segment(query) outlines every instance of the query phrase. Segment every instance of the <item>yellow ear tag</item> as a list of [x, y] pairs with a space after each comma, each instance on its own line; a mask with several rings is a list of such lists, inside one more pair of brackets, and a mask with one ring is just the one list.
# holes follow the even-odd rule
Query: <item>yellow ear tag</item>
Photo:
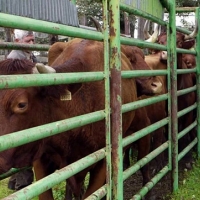
[[63, 101], [72, 100], [71, 92], [68, 90], [66, 90], [66, 94], [60, 96], [60, 100]]

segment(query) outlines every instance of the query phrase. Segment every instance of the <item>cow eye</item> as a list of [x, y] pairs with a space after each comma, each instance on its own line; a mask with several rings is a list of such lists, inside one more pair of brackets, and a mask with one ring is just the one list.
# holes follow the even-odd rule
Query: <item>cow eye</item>
[[18, 108], [22, 109], [26, 107], [27, 105], [27, 103], [26, 102], [22, 102], [18, 104]]

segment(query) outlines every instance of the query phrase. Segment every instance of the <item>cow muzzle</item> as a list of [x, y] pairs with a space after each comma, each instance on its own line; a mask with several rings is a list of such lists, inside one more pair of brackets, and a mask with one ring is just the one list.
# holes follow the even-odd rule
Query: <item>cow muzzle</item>
[[161, 51], [161, 60], [167, 60], [167, 51]]
[[163, 88], [163, 84], [159, 81], [153, 81], [151, 85], [152, 86], [152, 90], [154, 94], [158, 94], [162, 92]]

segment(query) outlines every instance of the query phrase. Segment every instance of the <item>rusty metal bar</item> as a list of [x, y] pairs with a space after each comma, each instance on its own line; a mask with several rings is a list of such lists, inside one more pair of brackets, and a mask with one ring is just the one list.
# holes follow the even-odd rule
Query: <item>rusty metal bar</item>
[[38, 51], [36, 50], [41, 51], [48, 51], [48, 50], [50, 47], [50, 45], [40, 44], [25, 44], [21, 43], [5, 42], [0, 42], [0, 49], [5, 49], [9, 50], [14, 49], [18, 50], [21, 49], [33, 50]]
[[56, 23], [39, 20], [29, 18], [25, 18], [20, 16], [6, 14], [4, 13], [0, 13], [0, 26], [4, 27], [21, 29], [26, 30], [30, 30], [38, 32], [48, 33], [51, 34], [67, 36], [72, 37], [78, 37], [87, 39], [91, 39], [101, 41], [103, 40], [103, 36], [102, 33], [95, 31], [87, 30], [80, 28], [65, 25]]
[[104, 78], [104, 73], [102, 72], [84, 72], [82, 73], [73, 73], [45, 74], [36, 74], [16, 75], [1, 75], [0, 78], [0, 89], [7, 88], [30, 87], [33, 86], [42, 86], [53, 85], [64, 84], [93, 81], [103, 80]]
[[119, 1], [113, 0], [109, 0], [109, 11], [110, 33], [110, 69], [111, 77], [110, 81], [111, 91], [111, 108], [112, 112], [111, 117], [111, 130], [112, 152], [112, 181], [112, 199], [123, 199], [123, 186], [122, 175], [123, 169], [122, 162], [123, 164], [122, 141], [122, 126], [121, 95], [121, 62], [120, 31], [119, 26], [120, 18], [119, 5]]
[[178, 119], [177, 114], [178, 110], [177, 105], [178, 101], [177, 100], [177, 65], [176, 44], [176, 28], [175, 23], [176, 25], [175, 16], [175, 3], [173, 0], [169, 0], [168, 2], [169, 8], [169, 19], [168, 38], [168, 42], [167, 44], [170, 56], [168, 58], [168, 65], [171, 70], [171, 115], [172, 119], [171, 124], [172, 124], [171, 129], [171, 139], [172, 145], [171, 143], [172, 163], [172, 175], [173, 191], [176, 191], [178, 188], [178, 135], [177, 137], [178, 131]]
[[73, 163], [61, 169], [56, 171], [48, 176], [14, 193], [5, 198], [2, 199], [4, 200], [30, 200], [34, 197], [49, 189], [63, 181], [64, 181], [75, 174], [95, 163], [101, 160], [105, 157], [105, 149], [101, 149], [79, 160], [75, 163]]
[[[109, 42], [108, 17], [108, 1], [106, 0], [104, 0], [102, 1], [103, 5], [103, 26], [104, 46], [104, 56], [104, 64], [105, 84], [105, 118], [106, 128], [105, 132], [106, 136], [105, 135], [106, 141], [106, 182], [107, 188], [106, 186], [107, 192], [107, 199], [112, 199], [112, 170], [111, 151], [112, 151], [111, 144], [111, 122], [110, 115], [111, 117], [110, 101], [111, 103], [110, 96], [110, 68], [109, 63], [110, 59], [109, 46]], [[102, 194], [102, 193], [103, 192], [99, 193]]]
[[[200, 31], [198, 31], [196, 39], [196, 47], [195, 47], [197, 54], [196, 58], [196, 62], [197, 74], [196, 72], [197, 84], [196, 82], [197, 86], [197, 134], [198, 142], [197, 149], [198, 159], [200, 156], [200, 47], [199, 49], [200, 45]], [[196, 20], [198, 24], [198, 27], [200, 27], [200, 10], [198, 7], [196, 10]]]
[[98, 121], [103, 120], [105, 117], [105, 112], [103, 111], [97, 111], [95, 112], [78, 116], [71, 118], [54, 122], [40, 126], [35, 127], [20, 131], [4, 135], [0, 137], [0, 151], [1, 151], [21, 145], [47, 137], [75, 128]]

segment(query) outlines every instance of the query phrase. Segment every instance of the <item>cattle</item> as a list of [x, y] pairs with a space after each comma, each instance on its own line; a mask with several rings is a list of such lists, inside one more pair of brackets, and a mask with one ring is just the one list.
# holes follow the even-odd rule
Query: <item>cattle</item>
[[[186, 64], [188, 69], [195, 68], [196, 66], [196, 59], [194, 55], [190, 54], [183, 54], [183, 60]], [[193, 85], [196, 85], [196, 74], [194, 73], [190, 74], [192, 75], [193, 83]]]
[[[141, 109], [144, 111], [136, 110], [135, 120], [136, 119], [143, 119], [143, 124], [137, 123], [134, 124], [134, 129], [128, 131], [132, 131], [134, 132], [146, 127], [149, 125], [154, 123], [166, 117], [166, 113], [165, 109], [166, 105], [166, 102], [159, 102]], [[139, 160], [140, 159], [148, 154], [150, 150], [157, 148], [159, 146], [166, 140], [164, 134], [166, 132], [165, 127], [161, 127], [150, 134], [142, 138], [138, 141], [136, 143], [138, 151], [138, 155], [137, 159]], [[147, 56], [145, 56], [145, 61], [149, 66], [151, 70], [155, 69], [159, 69], [160, 59], [160, 53], [158, 58], [155, 54], [154, 58], [150, 58], [149, 60]], [[150, 177], [149, 164], [148, 164], [141, 168], [141, 170], [143, 178], [143, 185], [144, 185], [150, 180], [149, 177]], [[132, 145], [128, 145], [130, 146], [125, 148], [123, 163], [125, 169], [130, 166], [129, 153], [130, 149]], [[156, 167], [153, 171], [155, 172], [159, 170], [163, 167], [164, 163], [164, 155], [162, 154], [156, 157], [157, 162]], [[146, 42], [156, 42], [157, 37], [159, 31], [158, 26], [156, 26], [153, 34], [149, 36], [146, 40]], [[167, 91], [165, 87], [164, 86], [166, 81], [166, 77], [162, 77], [160, 76], [158, 77], [162, 84], [162, 90], [159, 94], [167, 93], [165, 92]], [[100, 24], [94, 17], [90, 17], [91, 19], [94, 23], [97, 30], [102, 32], [102, 29]], [[125, 54], [129, 59], [131, 62], [129, 55], [133, 55], [128, 50]], [[131, 48], [127, 45], [121, 45], [121, 49], [126, 48], [126, 49]], [[150, 96], [142, 95], [140, 99], [145, 99], [149, 97]], [[121, 37], [122, 36], [128, 37], [127, 36], [121, 33]], [[144, 30], [149, 25], [145, 24], [145, 26]], [[152, 143], [149, 141], [153, 140], [153, 142]], [[164, 70], [165, 68], [165, 64], [163, 64], [164, 66]], [[149, 196], [151, 196], [151, 193], [149, 193]], [[142, 52], [141, 48], [140, 51]]]
[[[191, 48], [194, 44], [194, 39], [193, 39], [196, 35], [197, 29], [197, 25], [194, 30], [191, 34], [187, 35], [179, 32], [176, 32], [176, 44], [177, 48]], [[177, 77], [177, 90], [182, 90], [193, 86], [194, 84], [194, 78], [193, 78], [191, 73], [187, 73], [189, 74], [178, 74]], [[183, 95], [179, 96], [178, 99], [178, 111], [180, 111], [189, 106], [193, 105], [195, 102], [195, 92], [190, 92], [190, 93]], [[180, 132], [183, 130], [193, 122], [194, 118], [194, 112], [191, 111], [183, 116], [179, 117], [178, 122], [178, 132]], [[183, 149], [191, 138], [195, 138], [193, 129], [191, 132], [182, 138], [179, 142], [179, 151], [183, 150]], [[186, 69], [188, 68], [183, 58], [184, 57], [182, 53], [177, 53], [177, 69]], [[167, 33], [163, 32], [158, 36], [157, 41], [158, 44], [167, 45]], [[167, 52], [165, 51], [155, 51], [156, 53], [154, 54], [160, 54], [160, 60], [162, 63], [166, 63], [166, 70], [167, 68]]]
[[[163, 119], [167, 116], [166, 109], [167, 103], [166, 101], [162, 101], [151, 105], [145, 106], [145, 111], [149, 120], [151, 124], [155, 123]], [[161, 127], [151, 133], [151, 141], [150, 150], [153, 150], [160, 146], [166, 139], [165, 132], [166, 134], [167, 130], [166, 127]], [[167, 68], [166, 63], [161, 61], [160, 58], [160, 52], [157, 52], [157, 53], [145, 56], [145, 61], [152, 70], [165, 69]], [[154, 168], [153, 172], [156, 172], [160, 170], [164, 165], [164, 154], [160, 154], [160, 155], [156, 157], [156, 165], [150, 165]], [[158, 77], [162, 83], [162, 90], [160, 94], [165, 94], [167, 91], [167, 83], [166, 76], [158, 76]], [[126, 167], [130, 166], [129, 155], [129, 150], [126, 150], [125, 154], [124, 155], [124, 163], [125, 167]], [[139, 99], [146, 99], [150, 97], [146, 95], [142, 95]], [[140, 129], [143, 128], [147, 127], [147, 126], [144, 122], [143, 127], [139, 127]]]
[[[4, 89], [0, 91], [0, 99], [1, 103], [0, 108], [0, 127], [1, 131], [0, 135], [3, 135], [33, 127], [53, 122], [104, 109], [105, 105], [104, 88], [104, 81], [95, 81], [97, 82], [81, 83], [34, 87], [11, 89]], [[34, 165], [36, 179], [41, 179], [57, 168], [59, 169], [105, 146], [105, 120], [101, 121], [64, 132], [57, 135], [33, 142], [1, 152], [0, 153], [0, 173], [4, 173], [13, 167], [17, 168]], [[91, 40], [75, 39], [67, 43], [67, 47], [58, 49], [59, 53], [55, 51], [53, 55], [55, 55], [50, 68], [40, 64], [36, 64], [37, 71], [33, 64], [28, 61], [18, 59], [14, 60], [10, 59], [0, 62], [0, 75], [23, 74], [32, 74], [34, 71], [45, 72], [49, 71], [58, 73], [77, 72], [88, 72], [103, 71], [103, 43]], [[122, 104], [137, 101], [137, 94], [136, 83], [142, 90], [148, 94], [153, 94], [161, 91], [162, 86], [160, 81], [156, 80], [155, 77], [147, 78], [142, 77], [138, 79], [122, 79]], [[83, 197], [86, 197], [105, 183], [104, 169], [105, 161], [103, 160], [71, 178], [71, 186], [73, 191], [77, 196], [80, 195], [80, 186], [85, 176], [89, 171], [94, 175]], [[132, 53], [132, 64], [123, 51], [121, 53], [121, 66], [122, 70], [132, 70], [133, 64], [136, 69], [144, 65], [149, 69], [144, 60], [139, 57], [139, 54]], [[123, 122], [122, 126], [123, 134], [127, 131], [135, 116], [135, 111], [123, 113], [122, 118]], [[39, 196], [41, 200], [54, 199], [50, 190]], [[71, 92], [72, 100], [63, 101], [61, 97], [70, 91]], [[49, 169], [49, 165], [54, 166]]]
[[[167, 116], [167, 101], [163, 101], [147, 106], [146, 108], [148, 116], [152, 124], [160, 120], [161, 120]], [[165, 51], [153, 50], [153, 53], [145, 56], [145, 60], [151, 69], [167, 69], [167, 61], [166, 63], [167, 54]], [[190, 49], [194, 44], [194, 39], [192, 39], [196, 34], [197, 26], [195, 29], [189, 36], [181, 33], [177, 33], [177, 47], [181, 48], [185, 48]], [[152, 137], [153, 142], [152, 143], [152, 149], [155, 149], [163, 143], [167, 137], [168, 128], [167, 126], [159, 129], [153, 132]], [[160, 44], [166, 45], [166, 33], [162, 33], [157, 38], [156, 33], [157, 35], [159, 26], [155, 26], [154, 37], [149, 34], [147, 30], [149, 21], [146, 21], [144, 28], [144, 35], [148, 42], [154, 42], [156, 41]], [[178, 75], [178, 90], [190, 87], [196, 84], [196, 78], [194, 73], [190, 74]], [[178, 54], [178, 68], [183, 69], [190, 68], [195, 65], [195, 59], [193, 55], [187, 54]], [[194, 92], [191, 93], [178, 98], [179, 107], [178, 108], [179, 111], [188, 106], [193, 104], [195, 101]], [[189, 125], [194, 119], [196, 115], [195, 114], [196, 110], [179, 119], [179, 132]], [[157, 167], [156, 171], [162, 168], [164, 160], [164, 155], [162, 154], [156, 158], [157, 162]], [[161, 76], [162, 84], [163, 84], [163, 88], [162, 92], [163, 94], [167, 92], [167, 85], [166, 76]], [[180, 150], [184, 148], [185, 143], [181, 139], [180, 144]], [[192, 140], [195, 136], [193, 131], [191, 131], [190, 135]], [[124, 162], [129, 164], [127, 160], [128, 157], [125, 153], [125, 158]], [[149, 98], [146, 96], [142, 96], [142, 98]], [[163, 133], [167, 133], [164, 135]], [[185, 62], [187, 65], [186, 67]], [[188, 117], [188, 122], [187, 120]]]

